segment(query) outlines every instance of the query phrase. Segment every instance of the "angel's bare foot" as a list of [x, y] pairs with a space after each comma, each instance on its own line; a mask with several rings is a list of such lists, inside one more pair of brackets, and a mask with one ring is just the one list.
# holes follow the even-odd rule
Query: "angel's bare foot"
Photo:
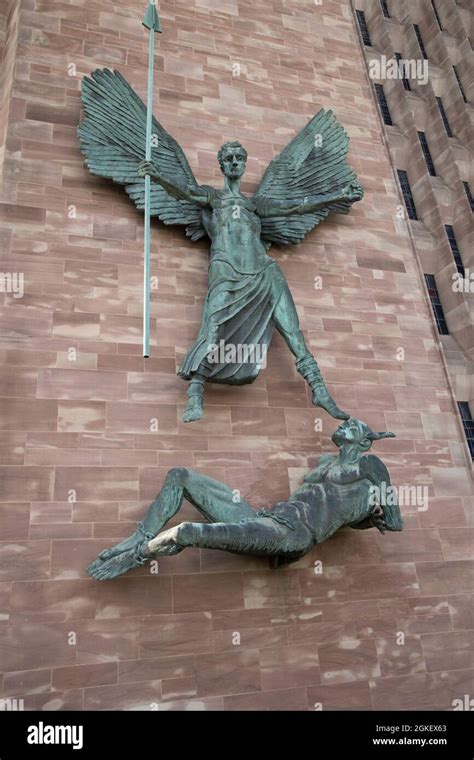
[[313, 393], [312, 400], [313, 405], [318, 406], [324, 409], [334, 418], [344, 420], [349, 419], [350, 415], [340, 409], [330, 395], [323, 383], [313, 386], [312, 391]]
[[106, 561], [134, 547], [145, 539], [149, 540], [155, 535], [144, 530], [143, 524], [139, 522], [137, 529], [135, 532], [113, 547], [102, 551], [98, 556], [98, 560]]
[[189, 397], [186, 409], [184, 413], [182, 418], [183, 422], [190, 422], [198, 420], [202, 418], [203, 414], [203, 400], [202, 396], [194, 395]]
[[308, 350], [296, 363], [297, 370], [304, 378], [312, 390], [312, 401], [313, 405], [318, 406], [324, 409], [334, 418], [344, 420], [350, 419], [350, 415], [339, 409], [335, 402], [330, 395], [324, 381], [319, 368], [315, 359]]

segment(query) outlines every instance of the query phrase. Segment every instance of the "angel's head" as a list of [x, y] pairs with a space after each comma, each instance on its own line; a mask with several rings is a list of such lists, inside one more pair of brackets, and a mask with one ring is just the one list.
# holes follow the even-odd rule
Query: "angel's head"
[[239, 179], [244, 174], [248, 154], [244, 147], [237, 141], [231, 141], [223, 144], [218, 152], [217, 157], [221, 170], [225, 176], [231, 179]]
[[332, 437], [333, 442], [339, 447], [345, 444], [352, 444], [362, 451], [368, 451], [374, 441], [389, 437], [395, 437], [395, 434], [390, 432], [382, 432], [378, 433], [373, 431], [368, 425], [360, 420], [351, 417], [343, 422], [335, 432]]

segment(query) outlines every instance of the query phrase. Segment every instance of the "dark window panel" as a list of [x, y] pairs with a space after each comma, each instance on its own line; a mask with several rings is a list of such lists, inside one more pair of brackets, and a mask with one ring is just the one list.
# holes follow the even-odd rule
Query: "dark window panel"
[[459, 88], [463, 98], [464, 102], [468, 103], [467, 102], [467, 99], [459, 76], [457, 71], [456, 66], [453, 66], [453, 70], [457, 80]]
[[463, 182], [464, 190], [469, 202], [471, 210], [472, 212], [474, 209], [474, 201], [469, 184], [468, 182], [464, 181]]
[[437, 102], [440, 113], [447, 133], [448, 137], [453, 137], [453, 135], [442, 101], [440, 97], [436, 97]]
[[356, 15], [361, 35], [363, 41], [365, 46], [371, 46], [371, 41], [366, 21], [364, 12], [356, 9]]
[[428, 59], [428, 58], [419, 27], [417, 24], [414, 24], [414, 30], [424, 59]]
[[374, 85], [377, 98], [379, 104], [383, 119], [385, 124], [389, 125], [393, 125], [393, 123], [387, 101], [385, 95], [383, 87], [381, 84], [376, 84]]
[[409, 91], [411, 90], [411, 86], [409, 81], [405, 74], [405, 65], [400, 63], [402, 59], [402, 57], [400, 53], [396, 52], [394, 54], [399, 66], [399, 72], [401, 69], [402, 76], [402, 80], [405, 90]]
[[462, 260], [460, 252], [452, 225], [445, 225], [445, 229], [446, 233], [456, 265], [457, 269], [459, 273], [464, 279], [465, 275], [465, 271]]
[[380, 0], [381, 5], [383, 13], [383, 15], [387, 18], [391, 18], [388, 7], [387, 2], [387, 0]]
[[469, 406], [468, 402], [458, 402], [458, 407], [459, 411], [462, 421], [466, 438], [471, 455], [471, 456], [474, 461], [474, 423]]
[[425, 274], [425, 279], [432, 307], [439, 333], [443, 335], [448, 335], [449, 332], [444, 313], [441, 303], [434, 275], [429, 274]]
[[432, 7], [440, 30], [443, 31], [443, 29], [439, 16], [436, 5], [434, 1], [435, 0], [431, 0]]
[[436, 172], [432, 158], [426, 138], [425, 133], [418, 130], [418, 135], [420, 143], [428, 170], [431, 176], [436, 176]]
[[401, 170], [397, 170], [398, 176], [404, 199], [407, 212], [409, 219], [418, 219], [415, 205], [408, 178], [406, 171]]

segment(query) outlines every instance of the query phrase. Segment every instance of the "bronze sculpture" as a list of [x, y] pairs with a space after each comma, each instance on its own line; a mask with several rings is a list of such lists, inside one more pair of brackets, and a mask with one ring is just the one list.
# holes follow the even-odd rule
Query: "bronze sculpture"
[[[89, 574], [97, 580], [112, 579], [160, 555], [174, 555], [189, 547], [213, 548], [237, 553], [270, 556], [273, 568], [298, 559], [345, 525], [359, 530], [375, 527], [381, 532], [402, 530], [403, 525], [397, 501], [387, 468], [378, 457], [367, 453], [375, 440], [394, 436], [393, 432], [375, 433], [362, 421], [351, 418], [342, 423], [331, 438], [339, 449], [338, 455], [322, 455], [315, 469], [304, 478], [304, 484], [286, 500], [268, 509], [255, 510], [244, 500], [235, 503], [231, 489], [226, 485], [186, 468], [174, 468], [168, 472], [163, 487], [150, 507], [144, 521], [131, 536], [112, 548], [101, 553], [88, 569]], [[185, 522], [162, 532], [167, 522], [178, 512], [185, 498], [210, 522], [206, 523]]]
[[[362, 198], [363, 192], [345, 158], [349, 139], [332, 112], [321, 109], [269, 165], [254, 196], [247, 198], [240, 192], [240, 180], [244, 172], [247, 153], [238, 141], [224, 143], [217, 156], [224, 176], [224, 188], [220, 190], [207, 186], [199, 186], [181, 147], [154, 118], [152, 161], [142, 161], [145, 151], [145, 106], [120, 73], [99, 69], [83, 80], [82, 97], [86, 118], [77, 130], [90, 172], [121, 183], [139, 209], [144, 209], [144, 175], [152, 175], [151, 212], [167, 224], [185, 224], [187, 234], [193, 241], [208, 236], [212, 242], [208, 290], [198, 335], [177, 373], [189, 382], [188, 401], [183, 420], [189, 422], [202, 418], [204, 383], [211, 382], [239, 385], [255, 381], [275, 327], [280, 332], [295, 357], [296, 367], [312, 390], [312, 401], [337, 419], [346, 419], [350, 416], [339, 409], [328, 392], [315, 359], [307, 347], [300, 327], [295, 305], [285, 278], [276, 261], [266, 254], [272, 243], [285, 245], [299, 242], [331, 212], [348, 213], [352, 204]], [[215, 358], [215, 347], [221, 345], [235, 347], [246, 346], [252, 349], [238, 359]]]

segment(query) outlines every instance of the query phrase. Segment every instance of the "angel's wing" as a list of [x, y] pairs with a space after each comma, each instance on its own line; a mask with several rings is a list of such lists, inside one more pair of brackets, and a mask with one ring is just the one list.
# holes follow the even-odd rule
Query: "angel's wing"
[[[272, 199], [280, 201], [299, 201], [305, 196], [331, 194], [341, 190], [356, 180], [356, 175], [346, 162], [345, 158], [348, 150], [349, 138], [332, 112], [321, 109], [268, 166], [254, 197], [258, 209], [258, 198]], [[301, 215], [262, 217], [262, 229], [261, 236], [264, 241], [286, 245], [299, 242], [332, 211], [345, 214], [350, 211], [351, 201], [342, 201], [328, 205], [313, 212]]]
[[[96, 69], [91, 76], [83, 78], [81, 96], [86, 118], [78, 128], [81, 150], [91, 173], [111, 179], [125, 186], [126, 191], [139, 209], [144, 209], [145, 199], [145, 180], [137, 175], [138, 164], [145, 158], [146, 138], [146, 108], [143, 102], [120, 73], [106, 69]], [[195, 241], [207, 234], [202, 224], [200, 207], [190, 202], [174, 199], [159, 184], [151, 183], [151, 214], [158, 217], [166, 224], [180, 224], [186, 226], [186, 234]], [[166, 175], [180, 179], [183, 184], [199, 187], [182, 149], [173, 137], [153, 118], [152, 131], [156, 145], [152, 145], [152, 159]]]

